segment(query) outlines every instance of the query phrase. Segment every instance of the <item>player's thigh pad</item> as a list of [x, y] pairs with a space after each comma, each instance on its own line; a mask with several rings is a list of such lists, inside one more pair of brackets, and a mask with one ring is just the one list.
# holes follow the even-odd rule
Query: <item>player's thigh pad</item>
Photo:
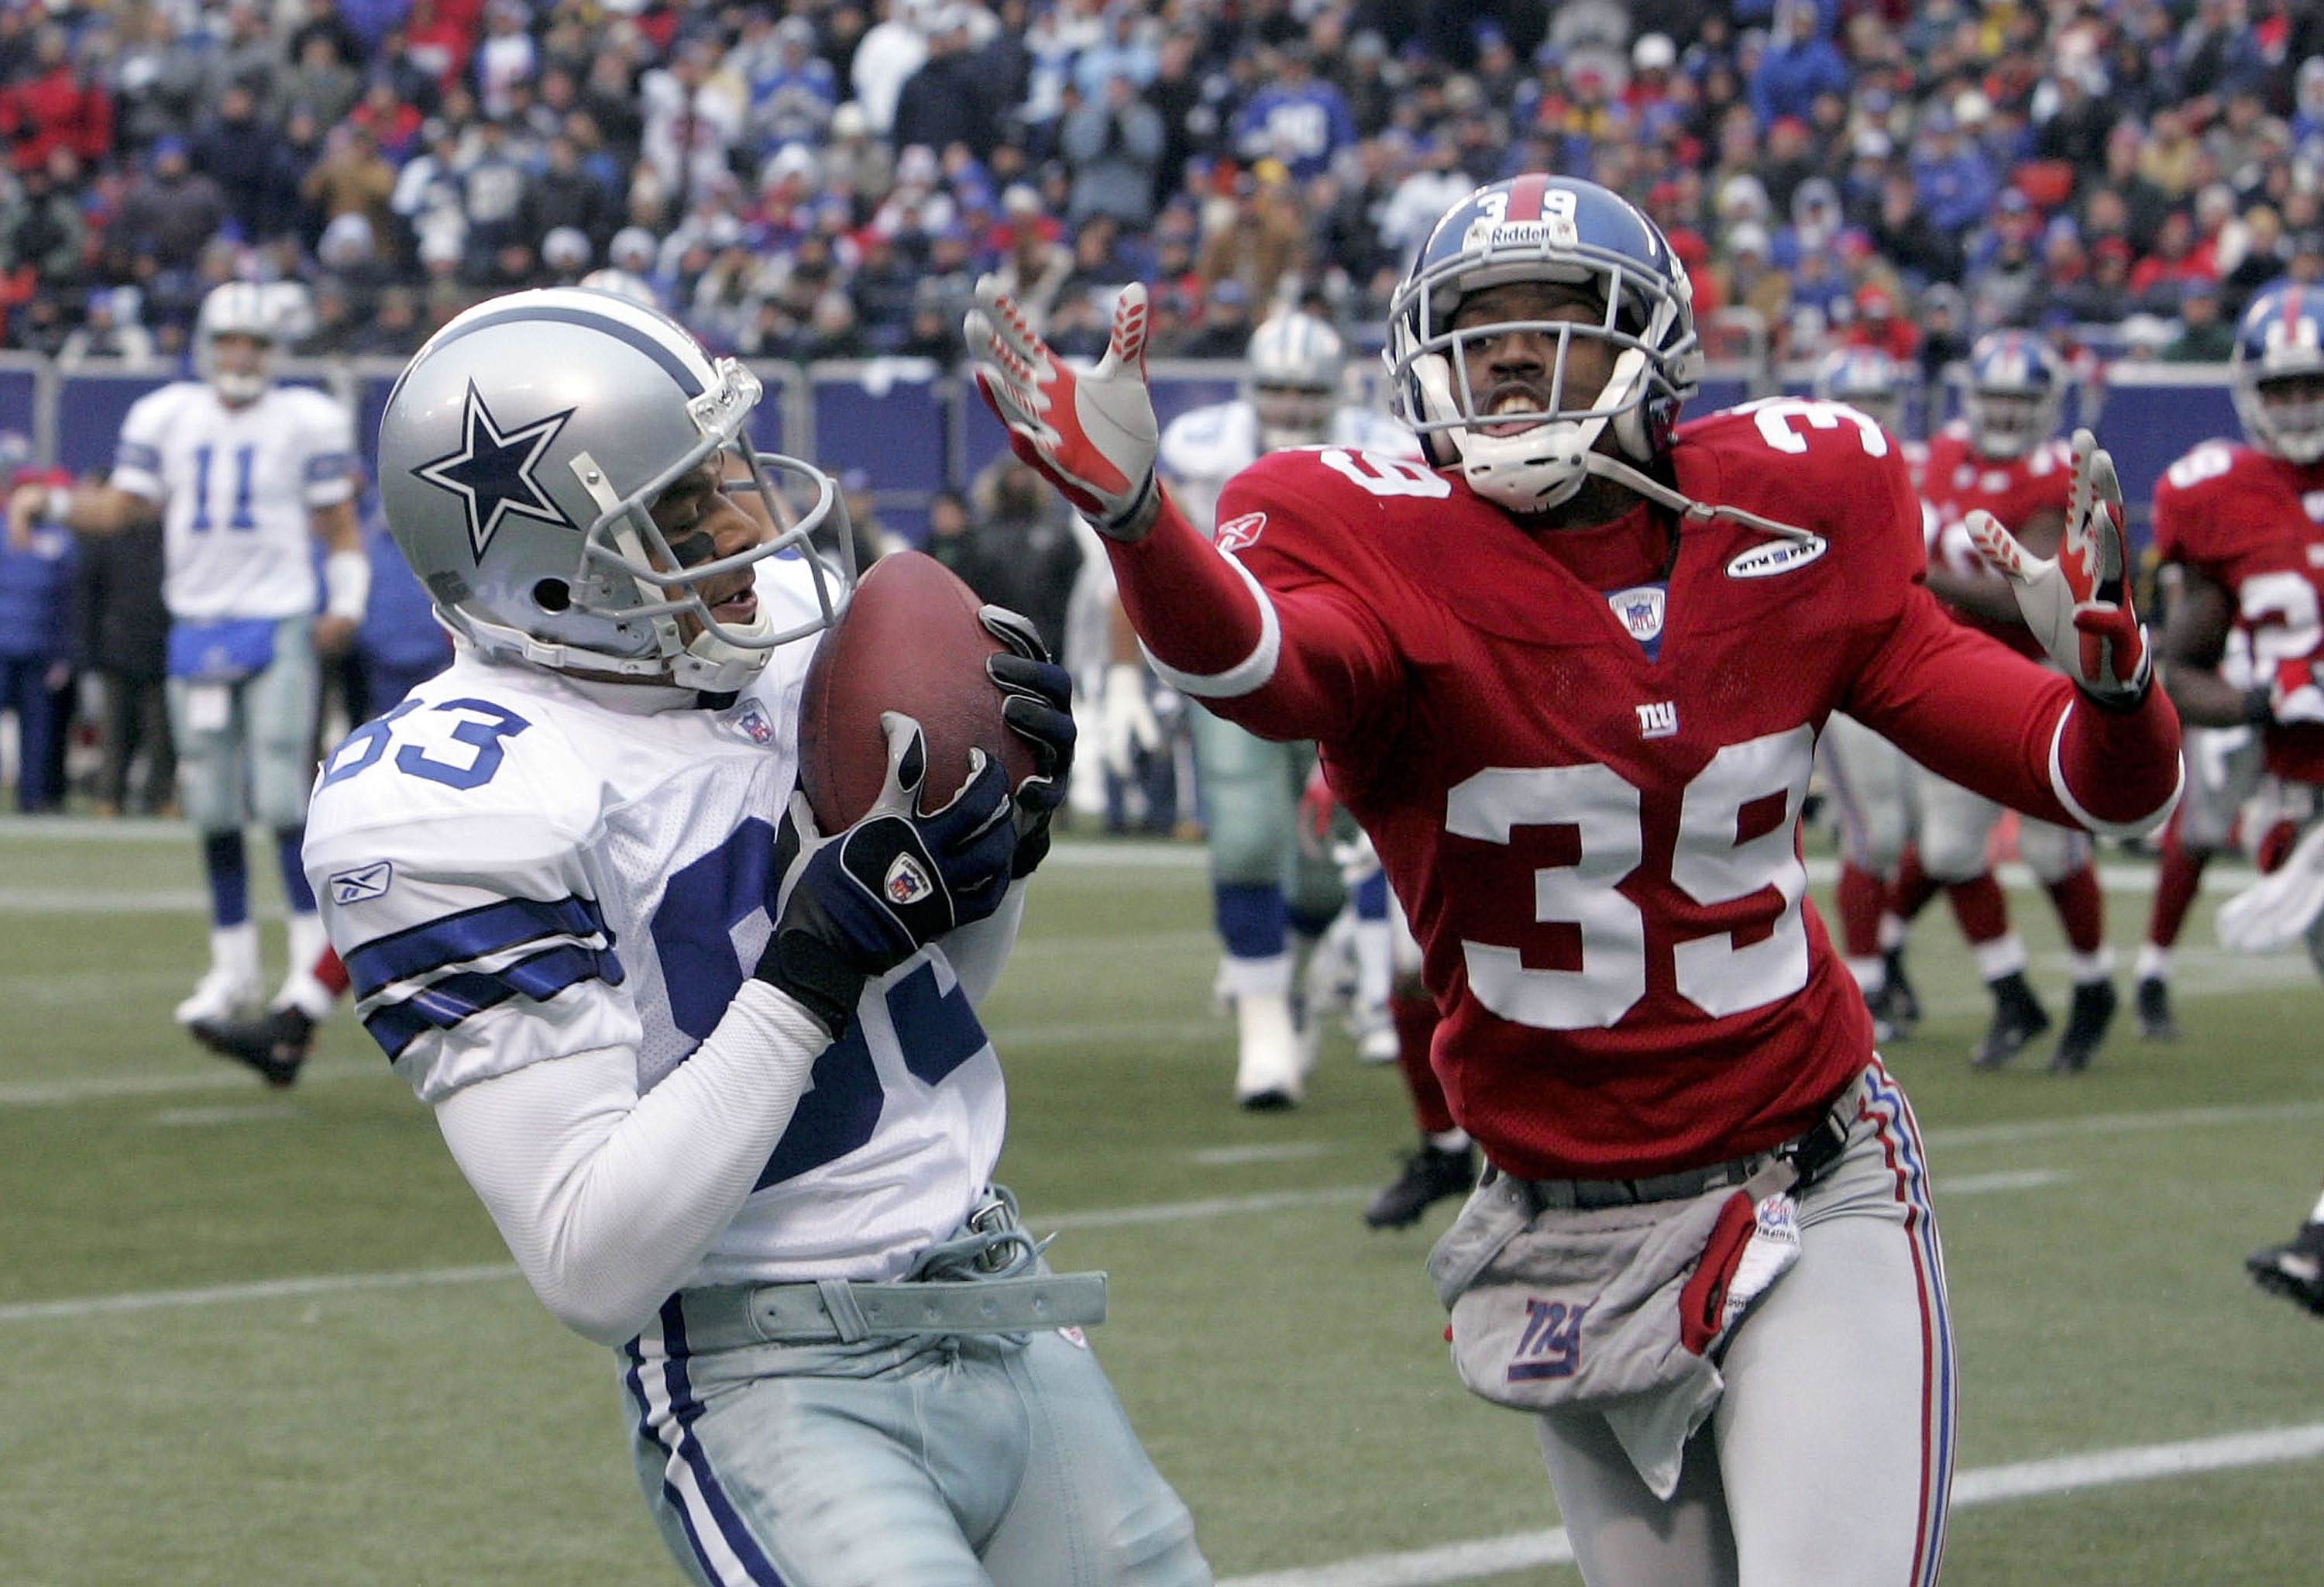
[[1957, 1399], [1953, 1343], [1940, 1250], [1919, 1135], [1900, 1090], [1877, 1068], [1845, 1155], [1800, 1202], [1801, 1258], [1740, 1326], [1722, 1364], [1727, 1386], [1711, 1424], [1743, 1587], [1926, 1587], [1936, 1580], [1954, 1453]]
[[1835, 714], [1829, 719], [1821, 744], [1827, 781], [1835, 798], [1843, 856], [1859, 868], [1885, 877], [1895, 871], [1909, 835], [1913, 807], [1911, 783], [1914, 763], [1895, 745], [1846, 715]]
[[1190, 713], [1198, 774], [1202, 788], [1213, 881], [1229, 885], [1290, 885], [1290, 870], [1296, 845], [1296, 804], [1300, 784], [1292, 780], [1294, 757], [1299, 751], [1312, 756], [1312, 748], [1266, 741], [1198, 708]]
[[214, 716], [214, 707], [197, 708], [200, 692], [210, 687], [171, 677], [165, 685], [183, 812], [189, 823], [200, 832], [239, 830], [248, 819], [243, 797], [242, 702], [236, 697], [222, 721]]
[[1084, 1336], [1051, 1331], [1034, 1335], [1026, 1350], [1010, 1357], [1009, 1369], [1020, 1384], [1032, 1435], [1023, 1482], [1003, 1522], [981, 1554], [998, 1587], [1208, 1587], [1213, 1577], [1196, 1544], [1193, 1519], [1183, 1501], [1151, 1463]]
[[252, 815], [271, 828], [303, 824], [313, 774], [315, 726], [318, 706], [318, 668], [307, 618], [290, 618], [277, 626], [273, 659], [267, 668], [242, 686], [242, 715], [249, 748]]
[[1920, 851], [1923, 868], [1928, 876], [1947, 883], [1970, 880], [1987, 870], [1987, 844], [2003, 808], [1995, 801], [1929, 772], [1920, 778], [1919, 796], [1922, 817]]
[[646, 1499], [667, 1545], [695, 1581], [718, 1587], [780, 1583], [785, 1587], [990, 1587], [972, 1539], [991, 1535], [1009, 1512], [1026, 1465], [1030, 1433], [1021, 1393], [1004, 1364], [989, 1357], [906, 1343], [818, 1347], [764, 1345], [678, 1357], [642, 1343], [622, 1352], [633, 1459]]

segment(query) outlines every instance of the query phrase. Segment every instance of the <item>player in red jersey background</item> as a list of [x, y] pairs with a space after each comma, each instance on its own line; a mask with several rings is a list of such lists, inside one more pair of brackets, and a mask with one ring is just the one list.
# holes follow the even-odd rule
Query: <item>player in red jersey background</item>
[[980, 387], [1031, 461], [1104, 533], [1128, 613], [1167, 680], [1262, 734], [1317, 739], [1330, 784], [1371, 837], [1423, 950], [1425, 984], [1443, 1013], [1432, 1056], [1452, 1112], [1490, 1167], [1430, 1262], [1466, 1384], [1532, 1415], [1577, 1558], [1593, 1587], [1693, 1582], [1917, 1584], [1936, 1579], [1954, 1444], [1954, 1357], [1924, 1155], [1905, 1098], [1876, 1057], [1866, 1006], [1806, 897], [1796, 826], [1821, 724], [1844, 709], [1940, 773], [2051, 821], [2144, 832], [2165, 818], [2178, 785], [2178, 729], [2123, 587], [2119, 498], [2104, 455], [2086, 447], [2062, 556], [2039, 561], [1988, 521], [1982, 543], [2008, 565], [2058, 672], [1953, 623], [1920, 581], [1920, 509], [1902, 459], [1877, 423], [1814, 400], [1774, 399], [1674, 427], [1701, 364], [1686, 274], [1651, 221], [1591, 182], [1532, 174], [1481, 188], [1441, 218], [1395, 298], [1389, 346], [1400, 411], [1429, 448], [1425, 464], [1323, 447], [1263, 457], [1227, 486], [1219, 511], [1253, 525], [1230, 557], [1189, 526], [1154, 484], [1142, 288], [1124, 291], [1105, 359], [1078, 374], [1057, 361], [989, 281], [966, 327]]
[[[2240, 324], [2233, 364], [2235, 401], [2248, 445], [2207, 440], [2175, 461], [2158, 485], [2153, 504], [2156, 551], [2175, 582], [2162, 645], [2167, 689], [2190, 723], [2215, 728], [2251, 727], [2260, 735], [2263, 769], [2255, 798], [2243, 807], [2244, 840], [2268, 876], [2221, 911], [2221, 939], [2232, 946], [2271, 946], [2305, 939], [2310, 956], [2324, 970], [2324, 298], [2293, 282], [2266, 289], [2249, 305]], [[2246, 1264], [2256, 1280], [2324, 1315], [2324, 1200], [2290, 1241], [2253, 1252]]]

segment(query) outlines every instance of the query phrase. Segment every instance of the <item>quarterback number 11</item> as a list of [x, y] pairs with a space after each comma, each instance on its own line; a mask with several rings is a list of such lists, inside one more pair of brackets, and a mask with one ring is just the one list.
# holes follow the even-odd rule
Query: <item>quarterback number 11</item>
[[[232, 510], [225, 526], [231, 531], [250, 531], [258, 527], [252, 508], [255, 446], [247, 444], [234, 448], [232, 456], [233, 490]], [[194, 493], [195, 514], [189, 527], [195, 532], [206, 532], [214, 527], [211, 516], [211, 487], [216, 447], [207, 445], [196, 447], [193, 454], [196, 475]]]

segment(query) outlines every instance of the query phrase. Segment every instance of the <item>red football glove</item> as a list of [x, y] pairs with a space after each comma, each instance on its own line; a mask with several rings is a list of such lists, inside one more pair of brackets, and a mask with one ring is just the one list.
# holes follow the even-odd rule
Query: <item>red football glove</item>
[[1153, 494], [1159, 429], [1146, 382], [1145, 346], [1148, 323], [1145, 288], [1133, 282], [1117, 299], [1107, 352], [1094, 368], [1079, 374], [1059, 360], [1000, 288], [996, 276], [981, 278], [964, 329], [978, 390], [1009, 431], [1012, 451], [1051, 481], [1100, 532], [1125, 539], [1124, 528]]
[[1981, 554], [2006, 577], [2029, 629], [2042, 641], [2052, 662], [2101, 704], [2131, 705], [2143, 698], [2152, 677], [2152, 662], [2144, 628], [2138, 621], [2131, 598], [2122, 494], [2110, 457], [2087, 429], [2076, 430], [2072, 441], [2074, 466], [2063, 532], [2055, 558], [2034, 558], [1988, 512], [1979, 509], [1969, 514], [1965, 526]]

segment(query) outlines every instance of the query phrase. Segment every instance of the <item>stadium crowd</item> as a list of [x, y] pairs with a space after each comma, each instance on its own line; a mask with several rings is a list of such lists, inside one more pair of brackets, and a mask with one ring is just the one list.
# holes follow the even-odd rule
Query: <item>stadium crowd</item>
[[1353, 334], [1379, 324], [1397, 273], [1433, 219], [1473, 186], [1527, 169], [1585, 174], [1643, 203], [1688, 263], [1711, 336], [1776, 358], [1813, 356], [1833, 340], [1874, 340], [1932, 369], [1991, 327], [2115, 328], [2114, 346], [2216, 359], [2242, 298], [2277, 274], [2324, 275], [2324, 7], [2301, 0], [1731, 0], [1726, 6], [1351, 0], [814, 0], [712, 5], [632, 0], [163, 0], [116, 5], [12, 0], [0, 9], [0, 342], [67, 359], [178, 354], [206, 288], [228, 278], [306, 281], [314, 309], [301, 353], [402, 355], [466, 304], [514, 287], [594, 279], [653, 297], [718, 351], [785, 357], [957, 356], [959, 312], [979, 272], [999, 268], [1065, 352], [1097, 351], [1113, 289], [1134, 278], [1155, 283], [1155, 353], [1234, 357], [1272, 303], [1320, 300]]

